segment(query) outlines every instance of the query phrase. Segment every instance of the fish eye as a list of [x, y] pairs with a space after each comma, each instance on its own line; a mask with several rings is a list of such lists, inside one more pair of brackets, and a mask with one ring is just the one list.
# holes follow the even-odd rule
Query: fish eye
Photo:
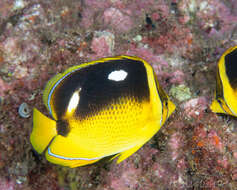
[[67, 126], [69, 126], [67, 121], [62, 120], [58, 120], [57, 123], [57, 133], [60, 135], [65, 136], [63, 137], [67, 136], [67, 135], [69, 132], [69, 127]]

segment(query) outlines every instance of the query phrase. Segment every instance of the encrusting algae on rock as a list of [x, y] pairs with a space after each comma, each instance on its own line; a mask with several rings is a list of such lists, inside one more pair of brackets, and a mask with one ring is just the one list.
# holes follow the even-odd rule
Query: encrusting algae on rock
[[118, 157], [117, 163], [119, 163], [134, 153], [150, 139], [160, 128], [165, 122], [174, 110], [175, 106], [170, 100], [159, 84], [152, 68], [146, 61], [137, 57], [123, 56], [104, 58], [67, 69], [64, 73], [55, 75], [47, 84], [43, 96], [44, 102], [53, 119], [51, 119], [45, 116], [36, 109], [34, 109], [33, 118], [33, 129], [30, 139], [35, 150], [39, 153], [45, 152], [47, 160], [53, 163], [71, 167], [81, 166], [93, 163], [107, 156], [113, 156], [112, 159]]

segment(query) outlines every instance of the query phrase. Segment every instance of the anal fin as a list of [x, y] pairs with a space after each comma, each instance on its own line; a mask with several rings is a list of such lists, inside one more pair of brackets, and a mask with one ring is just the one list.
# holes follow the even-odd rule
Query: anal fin
[[135, 146], [122, 152], [118, 153], [118, 155], [115, 155], [112, 159], [117, 157], [118, 156], [120, 157], [117, 159], [117, 163], [119, 163], [121, 162], [130, 156], [143, 146], [147, 141], [151, 139], [154, 134], [158, 131], [160, 127], [157, 121], [151, 121], [145, 125], [141, 131], [142, 139], [139, 140]]
[[119, 153], [119, 154], [114, 156], [112, 159], [116, 158], [118, 156], [120, 157], [118, 158], [117, 161], [118, 164], [130, 156], [134, 153], [140, 148], [142, 148], [140, 147], [144, 145], [142, 144], [135, 146], [123, 152]]

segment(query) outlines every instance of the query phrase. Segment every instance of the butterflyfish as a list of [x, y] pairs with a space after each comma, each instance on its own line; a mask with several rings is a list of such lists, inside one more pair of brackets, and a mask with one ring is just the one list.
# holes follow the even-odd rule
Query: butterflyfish
[[94, 61], [71, 67], [64, 72], [56, 75], [47, 83], [43, 95], [43, 101], [50, 114], [50, 118], [44, 115], [34, 107], [33, 113], [33, 128], [30, 136], [30, 140], [34, 150], [40, 154], [45, 152], [46, 159], [50, 162], [61, 165], [71, 167], [76, 167], [91, 164], [98, 161], [103, 158], [111, 156], [111, 159], [118, 157], [117, 163], [119, 163], [134, 153], [150, 139], [153, 137], [175, 109], [175, 106], [159, 84], [153, 69], [147, 62], [140, 58], [129, 56], [115, 56], [117, 57], [104, 58]]
[[218, 65], [216, 77], [216, 89], [214, 99], [210, 107], [213, 112], [217, 113], [221, 113], [231, 115], [237, 117], [237, 46], [230, 48], [224, 52], [224, 53], [219, 60]]

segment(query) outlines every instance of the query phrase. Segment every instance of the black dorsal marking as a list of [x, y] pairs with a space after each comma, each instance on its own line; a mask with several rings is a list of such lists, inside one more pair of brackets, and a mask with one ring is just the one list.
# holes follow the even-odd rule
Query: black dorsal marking
[[[85, 67], [73, 72], [64, 79], [60, 83], [55, 89], [55, 95], [53, 101], [54, 109], [59, 119], [63, 117], [67, 109], [68, 104], [70, 99], [72, 95], [79, 87], [81, 88], [80, 95], [80, 100], [78, 105], [76, 109], [75, 116], [81, 120], [93, 115], [99, 112], [99, 111], [112, 103], [114, 103], [125, 97], [132, 98], [139, 102], [146, 100], [148, 101], [150, 94], [149, 89], [146, 69], [143, 62], [141, 61], [123, 58], [124, 59], [113, 60], [109, 60], [105, 62], [96, 63], [92, 65]], [[109, 74], [115, 71], [123, 71], [128, 74], [125, 79], [120, 81], [115, 81], [108, 78]]]
[[237, 49], [234, 50], [230, 53], [225, 56], [225, 63], [226, 73], [229, 80], [229, 82], [232, 87], [232, 88], [236, 89], [237, 87]]

